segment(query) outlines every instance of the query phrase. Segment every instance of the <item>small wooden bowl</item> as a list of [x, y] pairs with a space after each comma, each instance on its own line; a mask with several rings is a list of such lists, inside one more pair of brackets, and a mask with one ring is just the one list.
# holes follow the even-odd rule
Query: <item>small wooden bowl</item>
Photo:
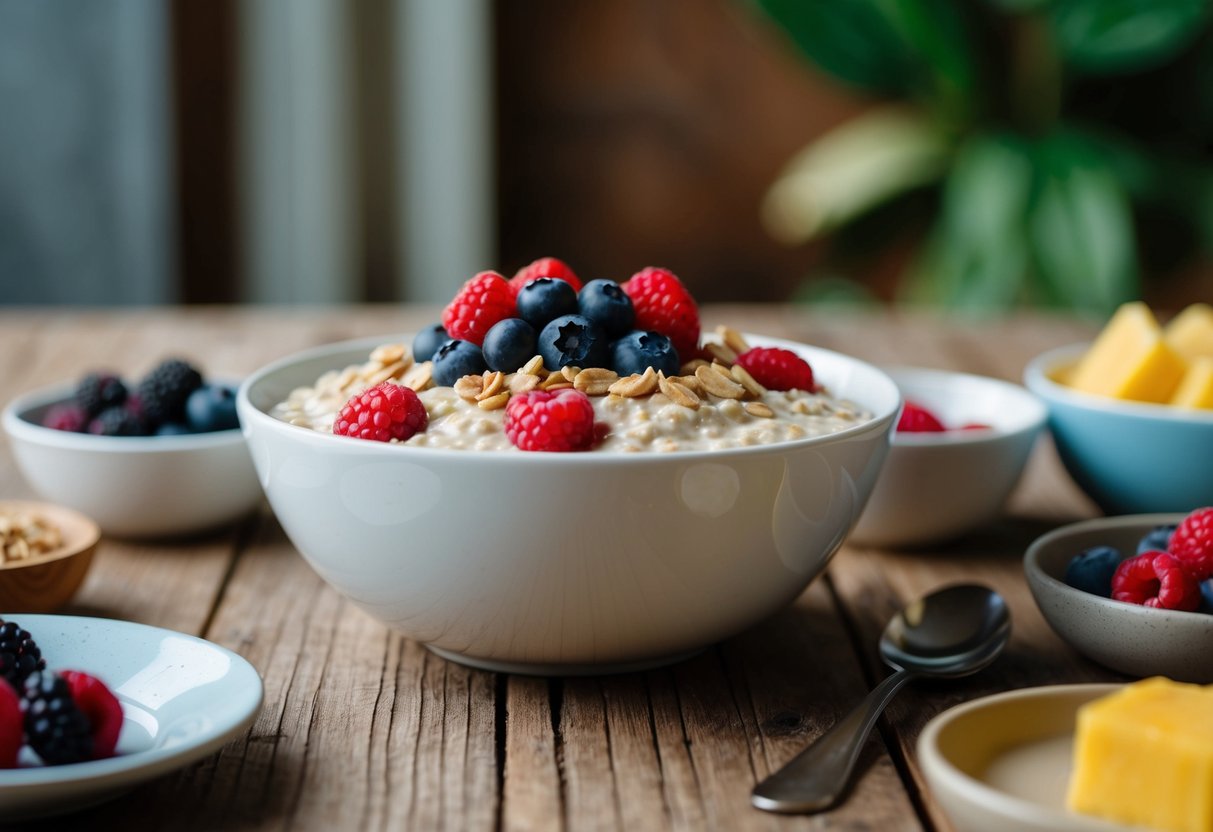
[[22, 613], [39, 613], [55, 611], [69, 601], [80, 587], [90, 566], [100, 535], [99, 526], [88, 517], [71, 509], [51, 503], [32, 501], [0, 501], [0, 512], [22, 511], [40, 516], [58, 527], [63, 543], [52, 551], [23, 560], [0, 563], [0, 611]]

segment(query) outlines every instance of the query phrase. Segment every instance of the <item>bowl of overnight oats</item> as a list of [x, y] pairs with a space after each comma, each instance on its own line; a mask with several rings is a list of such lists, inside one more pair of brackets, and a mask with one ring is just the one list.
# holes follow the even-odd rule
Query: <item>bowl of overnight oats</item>
[[544, 257], [509, 278], [483, 271], [464, 284], [435, 325], [417, 333], [373, 337], [318, 347], [279, 360], [248, 377], [237, 395], [240, 420], [263, 488], [287, 535], [320, 576], [365, 611], [448, 658], [488, 669], [537, 673], [595, 673], [637, 669], [676, 660], [753, 625], [790, 603], [824, 569], [858, 517], [876, 481], [901, 402], [896, 385], [880, 370], [836, 352], [723, 328], [701, 333], [696, 303], [678, 278], [665, 269], [646, 268], [623, 281], [582, 281], [562, 262]]

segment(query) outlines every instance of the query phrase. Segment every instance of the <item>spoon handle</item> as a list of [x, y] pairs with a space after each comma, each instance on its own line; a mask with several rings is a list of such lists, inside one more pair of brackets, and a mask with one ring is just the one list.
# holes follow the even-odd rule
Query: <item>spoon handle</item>
[[810, 813], [823, 810], [833, 805], [845, 789], [865, 741], [878, 717], [900, 688], [917, 674], [902, 670], [887, 677], [876, 687], [844, 718], [779, 770], [756, 786], [751, 797], [753, 806], [767, 811], [789, 813]]

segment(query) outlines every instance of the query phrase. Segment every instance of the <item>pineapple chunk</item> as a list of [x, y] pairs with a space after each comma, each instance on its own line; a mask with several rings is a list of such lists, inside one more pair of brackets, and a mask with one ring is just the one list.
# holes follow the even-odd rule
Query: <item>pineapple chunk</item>
[[1202, 358], [1193, 360], [1178, 387], [1170, 403], [1179, 407], [1203, 409], [1213, 409], [1213, 357]]
[[1073, 811], [1098, 816], [1123, 824], [1170, 832], [1209, 832], [1213, 827], [1213, 687], [1178, 683], [1160, 677], [1141, 681], [1087, 704], [1079, 710], [1074, 750], [1074, 766], [1067, 796], [1067, 806]]
[[1190, 361], [1199, 358], [1213, 358], [1213, 307], [1203, 303], [1197, 303], [1189, 306], [1174, 318], [1164, 330], [1164, 342], [1177, 354]]
[[1089, 393], [1123, 399], [1162, 403], [1170, 400], [1186, 370], [1186, 362], [1164, 343], [1156, 320], [1147, 306], [1140, 301], [1122, 305], [1075, 368], [1070, 378], [1070, 386]]

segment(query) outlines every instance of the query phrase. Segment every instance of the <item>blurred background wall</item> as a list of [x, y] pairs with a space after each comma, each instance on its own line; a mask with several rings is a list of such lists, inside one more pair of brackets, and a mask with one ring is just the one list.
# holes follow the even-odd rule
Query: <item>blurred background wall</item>
[[1206, 0], [1017, 0], [837, 0], [497, 0], [0, 0], [0, 302], [136, 303], [442, 301], [472, 272], [491, 266], [508, 273], [540, 255], [559, 255], [585, 275], [622, 279], [648, 263], [672, 267], [703, 300], [921, 301], [989, 312], [1026, 303], [1100, 313], [1119, 298], [1140, 294], [1169, 307], [1213, 295], [1209, 253], [1213, 233], [1213, 53]]

